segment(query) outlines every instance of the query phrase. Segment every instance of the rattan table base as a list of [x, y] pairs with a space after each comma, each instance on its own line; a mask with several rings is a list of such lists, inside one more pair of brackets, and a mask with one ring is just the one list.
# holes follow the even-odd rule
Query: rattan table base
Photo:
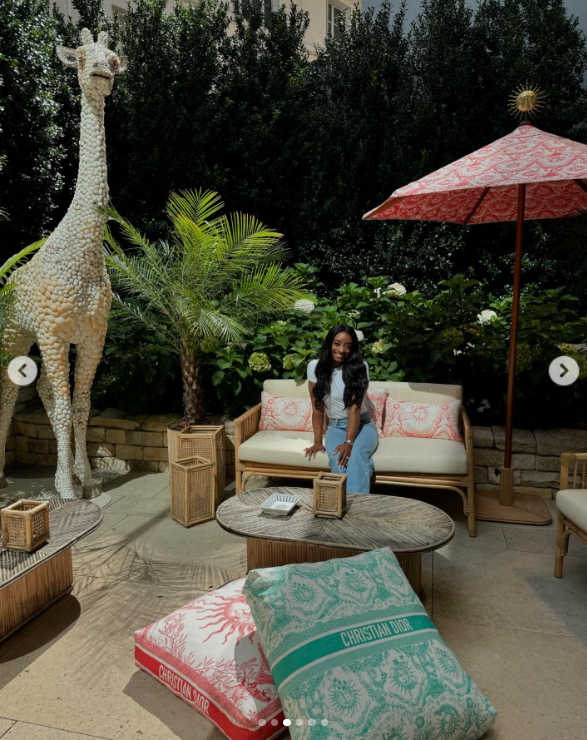
[[0, 643], [56, 601], [71, 592], [73, 587], [73, 573], [71, 548], [68, 549], [24, 575], [0, 591]]
[[[355, 550], [298, 543], [276, 540], [268, 540], [256, 538], [247, 538], [247, 570], [279, 566], [296, 563], [320, 562], [335, 558], [353, 557], [360, 553]], [[398, 561], [415, 592], [420, 595], [422, 587], [422, 562], [420, 552], [406, 555], [396, 554]]]
[[100, 509], [89, 501], [50, 499], [50, 515], [51, 537], [48, 543], [32, 553], [2, 549], [0, 540], [0, 643], [56, 601], [71, 592], [73, 586], [72, 545], [94, 530], [100, 524], [102, 517]]
[[[347, 511], [343, 519], [325, 519], [314, 517], [311, 512], [313, 494], [311, 490], [300, 488], [267, 488], [240, 494], [222, 503], [216, 514], [217, 521], [224, 529], [247, 537], [247, 569], [279, 566], [293, 563], [318, 562], [333, 558], [352, 557], [362, 552], [384, 547], [392, 549], [416, 593], [421, 593], [422, 553], [436, 550], [451, 540], [455, 531], [454, 521], [437, 507], [409, 498], [384, 495], [347, 494]], [[258, 505], [274, 492], [302, 495], [301, 506], [287, 517], [277, 517], [264, 514]]]

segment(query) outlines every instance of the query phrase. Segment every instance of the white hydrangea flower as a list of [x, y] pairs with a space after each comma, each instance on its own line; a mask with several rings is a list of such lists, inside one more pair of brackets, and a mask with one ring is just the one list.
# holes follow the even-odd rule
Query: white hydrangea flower
[[402, 284], [398, 283], [394, 283], [389, 285], [383, 293], [388, 296], [400, 296], [406, 294], [406, 288]]
[[356, 319], [360, 318], [360, 312], [357, 310], [352, 310], [348, 312], [348, 316]]
[[489, 309], [485, 309], [479, 314], [477, 316], [478, 323], [484, 325], [490, 323], [492, 317], [497, 317], [497, 313], [494, 311]]
[[384, 340], [379, 340], [375, 342], [371, 345], [371, 350], [373, 354], [381, 354], [384, 350]]
[[364, 335], [362, 331], [360, 330], [356, 330], [357, 337], [359, 342], [363, 341], [364, 339]]
[[294, 306], [294, 310], [308, 314], [312, 313], [314, 310], [314, 304], [311, 300], [305, 299], [300, 299], [295, 302]]
[[482, 413], [490, 408], [490, 404], [488, 400], [489, 399], [483, 399], [480, 406], [477, 410], [477, 412]]

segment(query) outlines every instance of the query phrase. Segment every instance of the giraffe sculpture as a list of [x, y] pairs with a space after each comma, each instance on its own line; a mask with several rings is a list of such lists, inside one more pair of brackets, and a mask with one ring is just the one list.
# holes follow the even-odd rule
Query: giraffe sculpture
[[[108, 194], [104, 118], [105, 98], [112, 92], [114, 75], [125, 71], [127, 63], [107, 47], [108, 37], [103, 31], [95, 44], [90, 30], [83, 28], [81, 35], [82, 45], [76, 49], [57, 46], [57, 57], [68, 67], [77, 68], [82, 96], [78, 177], [74, 197], [66, 215], [33, 258], [10, 277], [15, 284], [14, 299], [4, 337], [4, 349], [13, 356], [27, 355], [33, 343], [37, 343], [42, 356], [42, 367], [37, 387], [57, 441], [57, 467], [55, 485], [61, 497], [74, 498], [74, 475], [82, 484], [82, 496], [91, 497], [95, 492], [86, 447], [86, 435], [90, 409], [90, 390], [103, 349], [111, 300], [111, 289], [103, 258], [103, 242]], [[6, 438], [19, 388], [6, 379], [0, 385], [0, 488], [7, 486], [4, 472]], [[71, 343], [77, 347], [74, 390], [72, 399], [69, 380], [69, 351]], [[71, 449], [72, 425], [75, 439], [75, 459]]]

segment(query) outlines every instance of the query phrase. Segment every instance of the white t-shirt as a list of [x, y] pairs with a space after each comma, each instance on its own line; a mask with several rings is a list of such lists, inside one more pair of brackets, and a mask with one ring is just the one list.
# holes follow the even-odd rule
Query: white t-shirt
[[[324, 404], [327, 414], [330, 419], [338, 419], [348, 417], [349, 409], [344, 407], [344, 392], [345, 386], [343, 380], [342, 366], [341, 368], [334, 368], [332, 375], [330, 395], [324, 398]], [[314, 360], [309, 363], [307, 371], [307, 377], [308, 381], [317, 383], [316, 369], [319, 360]], [[366, 399], [366, 393], [361, 404], [361, 414], [367, 412]], [[365, 364], [368, 381], [369, 379], [369, 369], [366, 361]]]

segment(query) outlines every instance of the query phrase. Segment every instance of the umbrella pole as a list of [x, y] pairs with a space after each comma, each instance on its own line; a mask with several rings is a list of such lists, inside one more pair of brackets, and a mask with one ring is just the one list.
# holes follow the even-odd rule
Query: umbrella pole
[[504, 460], [500, 475], [500, 491], [499, 504], [509, 506], [513, 506], [513, 470], [511, 466], [512, 454], [513, 419], [513, 410], [514, 390], [517, 350], [522, 258], [526, 194], [526, 184], [521, 184], [518, 189], [518, 202], [516, 240], [512, 308], [512, 315], [510, 337], [507, 401], [505, 447]]
[[506, 427], [504, 462], [500, 472], [500, 492], [477, 490], [475, 498], [476, 518], [480, 520], [526, 524], [534, 524], [547, 525], [553, 520], [544, 500], [535, 494], [518, 492], [514, 494], [513, 485], [512, 453], [513, 423], [513, 402], [517, 347], [523, 240], [524, 218], [526, 195], [526, 184], [521, 184], [518, 190], [518, 207], [512, 309], [512, 317], [510, 337]]

